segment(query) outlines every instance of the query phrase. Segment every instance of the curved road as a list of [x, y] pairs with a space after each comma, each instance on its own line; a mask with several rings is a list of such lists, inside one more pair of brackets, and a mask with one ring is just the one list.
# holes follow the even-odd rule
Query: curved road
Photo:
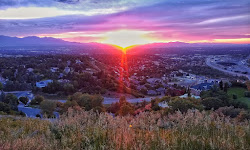
[[[42, 111], [38, 108], [26, 107], [22, 104], [19, 104], [18, 106], [18, 110], [23, 112], [25, 113], [27, 117], [34, 118], [35, 118], [37, 114], [40, 114], [42, 116], [41, 112], [39, 111]], [[128, 102], [133, 103], [137, 103], [137, 102], [139, 103], [144, 101], [144, 100], [148, 102], [152, 101], [150, 100], [157, 97], [147, 97], [145, 98], [141, 98], [127, 99]], [[104, 97], [104, 101], [103, 104], [111, 104], [119, 101], [119, 98], [110, 98]], [[57, 119], [59, 117], [59, 113], [58, 112], [54, 112], [54, 113]], [[57, 100], [60, 102], [64, 103], [68, 100]], [[161, 97], [160, 95], [159, 97]]]
[[233, 75], [234, 76], [243, 76], [248, 78], [249, 79], [250, 79], [250, 75], [238, 73], [226, 70], [223, 69], [219, 67], [212, 64], [211, 63], [211, 58], [206, 58], [206, 65], [208, 65], [210, 67], [223, 72], [229, 74]]
[[[144, 100], [148, 102], [149, 102], [153, 99], [158, 97], [147, 97], [145, 98], [131, 98], [127, 99], [129, 98], [125, 99], [130, 103], [137, 103], [138, 102], [139, 103], [144, 101]], [[111, 104], [117, 102], [119, 102], [119, 98], [112, 98], [104, 97], [103, 105], [104, 104]], [[64, 103], [68, 100], [57, 100], [60, 102]], [[159, 99], [161, 96], [158, 96]]]

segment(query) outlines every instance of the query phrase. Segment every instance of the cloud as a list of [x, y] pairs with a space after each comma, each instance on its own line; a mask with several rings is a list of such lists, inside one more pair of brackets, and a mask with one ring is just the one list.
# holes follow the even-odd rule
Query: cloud
[[[104, 35], [108, 32], [123, 29], [135, 31], [145, 31], [148, 37], [161, 41], [176, 40], [185, 41], [221, 39], [244, 38], [250, 38], [245, 34], [250, 34], [249, 28], [250, 24], [250, 3], [246, 0], [227, 0], [223, 1], [213, 0], [164, 0], [156, 1], [150, 0], [143, 2], [140, 0], [56, 0], [35, 0], [31, 1], [23, 0], [4, 0], [0, 2], [0, 9], [3, 8], [6, 10], [0, 10], [0, 31], [1, 34], [13, 36], [21, 36], [46, 34], [52, 36], [56, 34], [66, 35], [71, 32], [76, 32], [84, 36], [75, 35], [70, 40], [78, 39], [81, 40], [97, 40], [93, 35]], [[6, 17], [13, 15], [11, 20]], [[14, 19], [17, 15], [19, 18]], [[19, 10], [24, 8], [24, 11]], [[104, 38], [101, 36], [98, 39]], [[22, 18], [22, 20], [15, 20]], [[11, 13], [8, 15], [5, 13]]]

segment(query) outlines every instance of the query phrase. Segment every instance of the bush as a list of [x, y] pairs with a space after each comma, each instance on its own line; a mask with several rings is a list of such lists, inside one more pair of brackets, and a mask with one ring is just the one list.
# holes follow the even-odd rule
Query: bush
[[26, 97], [21, 97], [20, 96], [19, 101], [26, 105], [28, 102], [30, 100]]
[[45, 100], [47, 101], [42, 101], [40, 105], [40, 108], [42, 112], [42, 114], [45, 114], [49, 116], [49, 115], [52, 116], [54, 111], [56, 107], [56, 102], [52, 101]]
[[70, 102], [71, 101], [73, 101], [77, 102], [78, 105], [82, 107], [86, 110], [88, 111], [92, 109], [95, 109], [96, 107], [100, 107], [104, 108], [102, 103], [103, 103], [104, 98], [100, 95], [95, 95], [83, 94], [78, 92], [69, 97]]
[[0, 103], [0, 111], [7, 113], [10, 113], [11, 109], [11, 108], [8, 104], [1, 102]]
[[39, 105], [43, 100], [44, 102], [44, 97], [39, 95], [35, 97], [30, 103], [32, 105]]
[[247, 91], [244, 93], [245, 97], [250, 97], [250, 91]]
[[123, 116], [130, 115], [134, 115], [134, 109], [131, 105], [125, 104], [126, 105], [122, 105], [119, 111], [119, 115]]
[[222, 100], [218, 98], [211, 97], [207, 97], [209, 98], [206, 98], [201, 101], [204, 106], [206, 110], [215, 109], [215, 110], [221, 107], [224, 107], [225, 106]]
[[4, 99], [3, 102], [7, 104], [9, 104], [9, 106], [10, 106], [12, 110], [17, 110], [17, 105], [19, 104], [18, 99], [15, 95], [11, 94], [7, 94]]
[[237, 117], [240, 113], [240, 112], [244, 110], [243, 109], [235, 108], [232, 106], [230, 107], [222, 107], [216, 110], [217, 113], [221, 113], [225, 115], [226, 116], [231, 116], [229, 117], [233, 118]]
[[169, 106], [171, 106], [172, 110], [175, 111], [187, 112], [190, 109], [197, 109], [201, 110], [202, 108], [199, 101], [195, 99], [186, 99], [180, 98], [176, 98], [174, 99], [169, 102]]
[[237, 99], [237, 95], [233, 94], [233, 99], [236, 100]]

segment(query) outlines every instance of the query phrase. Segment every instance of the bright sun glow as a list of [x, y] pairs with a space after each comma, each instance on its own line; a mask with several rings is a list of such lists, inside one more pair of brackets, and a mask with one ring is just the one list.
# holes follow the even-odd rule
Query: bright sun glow
[[121, 47], [124, 48], [135, 45], [145, 44], [150, 43], [150, 40], [146, 38], [147, 31], [143, 31], [127, 30], [117, 30], [119, 31], [114, 31], [106, 33], [105, 36], [105, 40], [102, 42], [105, 43], [116, 45]]

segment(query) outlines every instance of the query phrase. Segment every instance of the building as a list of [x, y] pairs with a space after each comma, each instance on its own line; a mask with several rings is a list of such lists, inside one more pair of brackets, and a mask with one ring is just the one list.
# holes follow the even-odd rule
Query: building
[[149, 95], [154, 96], [159, 94], [154, 90], [149, 90], [147, 93], [147, 95]]
[[50, 71], [51, 69], [51, 73], [52, 71], [53, 73], [58, 71], [59, 68], [57, 67], [51, 67]]
[[71, 70], [70, 69], [70, 67], [65, 67], [64, 71], [67, 75]]
[[[214, 83], [201, 83], [190, 87], [191, 91], [192, 94], [194, 90], [195, 91], [196, 91], [200, 93], [202, 91], [204, 91], [209, 90], [213, 87]], [[194, 94], [197, 95], [197, 93]]]
[[36, 87], [41, 88], [45, 87], [49, 84], [47, 83], [52, 83], [54, 81], [52, 80], [48, 79], [50, 80], [39, 81], [41, 82], [36, 82]]
[[164, 108], [168, 108], [169, 106], [167, 102], [165, 101], [158, 103], [158, 106]]
[[[185, 95], [178, 96], [181, 98], [188, 98], [188, 94], [183, 94]], [[191, 95], [191, 97], [196, 99], [200, 99], [200, 96]]]

